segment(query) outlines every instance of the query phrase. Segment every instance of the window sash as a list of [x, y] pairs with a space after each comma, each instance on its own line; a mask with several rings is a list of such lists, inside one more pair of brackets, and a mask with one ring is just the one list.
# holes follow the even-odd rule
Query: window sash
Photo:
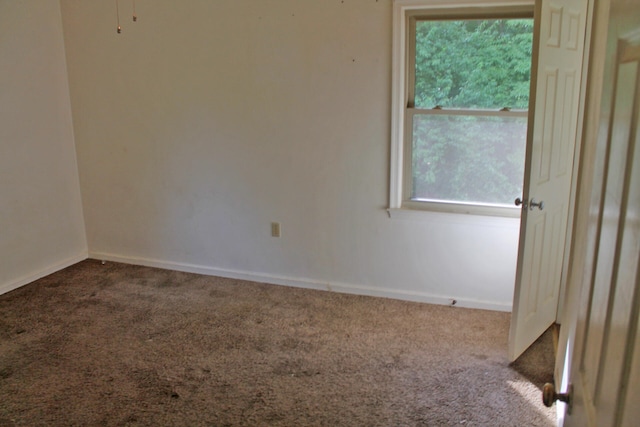
[[401, 208], [408, 208], [412, 209], [428, 207], [433, 210], [450, 211], [457, 211], [461, 208], [466, 211], [475, 209], [479, 213], [512, 216], [512, 212], [519, 212], [518, 207], [501, 204], [494, 204], [487, 202], [468, 202], [456, 200], [424, 199], [412, 198], [413, 180], [413, 147], [414, 143], [413, 139], [414, 121], [414, 116], [440, 116], [483, 117], [500, 117], [504, 118], [511, 117], [528, 118], [528, 110], [497, 110], [475, 109], [427, 109], [405, 108], [404, 145], [403, 184]]
[[528, 6], [513, 6], [493, 7], [480, 9], [476, 8], [466, 8], [462, 7], [442, 10], [438, 9], [429, 11], [421, 10], [409, 10], [406, 13], [407, 25], [407, 65], [406, 88], [407, 108], [413, 108], [415, 104], [415, 90], [416, 26], [417, 22], [422, 21], [465, 20], [511, 19], [533, 19], [533, 9]]
[[474, 109], [434, 108], [430, 109], [406, 108], [405, 115], [407, 117], [415, 115], [441, 115], [480, 116], [505, 117], [528, 117], [528, 110], [501, 110], [479, 109]]

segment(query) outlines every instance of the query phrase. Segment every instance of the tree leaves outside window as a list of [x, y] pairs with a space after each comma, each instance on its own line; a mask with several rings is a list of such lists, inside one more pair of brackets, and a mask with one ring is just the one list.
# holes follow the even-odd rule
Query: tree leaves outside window
[[[491, 20], [417, 21], [415, 29], [415, 66], [414, 109], [412, 128], [412, 180], [411, 199], [461, 202], [485, 204], [509, 205], [522, 193], [527, 122], [526, 113], [516, 117], [509, 115], [484, 114], [472, 110], [497, 111], [506, 107], [511, 110], [524, 110], [528, 109], [533, 29], [533, 19], [497, 19]], [[432, 110], [436, 105], [443, 110]]]

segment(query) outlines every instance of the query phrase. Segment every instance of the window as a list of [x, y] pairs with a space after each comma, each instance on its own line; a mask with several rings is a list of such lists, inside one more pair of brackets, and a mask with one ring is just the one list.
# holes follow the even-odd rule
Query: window
[[[446, 8], [417, 7], [416, 1], [396, 0], [394, 8], [394, 105], [390, 208], [400, 208], [517, 216], [519, 211], [513, 207], [513, 200], [522, 194], [527, 129], [533, 30], [533, 9], [531, 5], [505, 7], [496, 5], [471, 8], [452, 8], [450, 1]], [[433, 0], [424, 4], [433, 5]]]

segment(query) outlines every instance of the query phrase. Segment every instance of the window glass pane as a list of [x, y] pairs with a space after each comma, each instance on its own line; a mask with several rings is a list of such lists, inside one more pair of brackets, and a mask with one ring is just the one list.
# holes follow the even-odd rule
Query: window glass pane
[[466, 116], [439, 114], [415, 114], [413, 120], [412, 192], [411, 199], [421, 201], [444, 201], [513, 206], [516, 197], [521, 197], [523, 181], [527, 125], [527, 117]]
[[499, 109], [505, 107], [513, 109], [527, 109], [528, 105], [533, 31], [533, 19], [499, 19], [497, 20], [469, 20], [437, 21], [417, 20], [416, 25], [415, 64], [415, 89], [414, 104], [416, 108], [432, 108], [437, 105], [447, 108]]

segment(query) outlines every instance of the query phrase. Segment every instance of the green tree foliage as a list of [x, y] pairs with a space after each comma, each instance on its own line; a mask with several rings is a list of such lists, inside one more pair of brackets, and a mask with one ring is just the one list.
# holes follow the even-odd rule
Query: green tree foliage
[[432, 108], [438, 105], [447, 108], [484, 108], [495, 109], [505, 107], [516, 109], [524, 109], [528, 108], [533, 22], [529, 19], [497, 20], [429, 21], [418, 21], [416, 25], [415, 108]]
[[[528, 109], [533, 23], [530, 19], [503, 20], [418, 21], [416, 27], [415, 88], [415, 108], [430, 109], [436, 106], [458, 109]], [[522, 191], [527, 119], [450, 115], [415, 114], [413, 126], [413, 199], [443, 200], [497, 204], [510, 204]]]

